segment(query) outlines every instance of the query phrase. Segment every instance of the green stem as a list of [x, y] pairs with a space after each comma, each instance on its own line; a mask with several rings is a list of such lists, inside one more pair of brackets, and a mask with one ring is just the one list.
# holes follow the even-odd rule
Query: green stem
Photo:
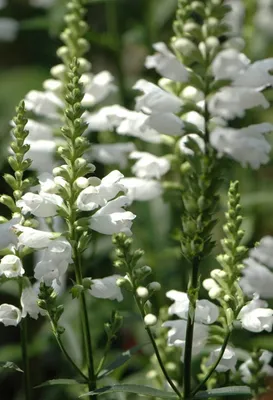
[[24, 375], [23, 373], [24, 378], [24, 382], [25, 400], [31, 400], [32, 396], [31, 392], [32, 392], [31, 388], [30, 379], [29, 364], [28, 353], [27, 332], [27, 317], [26, 317], [24, 318], [23, 318], [20, 325], [21, 329], [21, 344], [22, 356]]
[[66, 350], [59, 335], [57, 331], [57, 327], [54, 324], [52, 320], [51, 321], [52, 329], [58, 345], [66, 358], [73, 367], [85, 381], [88, 381], [88, 378], [81, 370], [76, 364], [70, 356]]
[[[84, 342], [84, 346], [86, 353], [86, 358], [88, 370], [89, 383], [88, 384], [90, 392], [96, 390], [96, 376], [94, 366], [92, 346], [91, 331], [90, 331], [88, 315], [87, 306], [84, 291], [80, 295], [80, 302], [82, 325]], [[74, 258], [75, 266], [76, 283], [81, 286], [83, 285], [82, 279], [81, 266], [80, 259], [78, 255], [77, 249], [74, 249], [75, 259]], [[96, 400], [97, 396], [92, 396], [92, 399]]]
[[[192, 274], [191, 279], [190, 288], [188, 292], [193, 292], [193, 296], [190, 297], [190, 301], [188, 314], [186, 334], [185, 344], [184, 367], [184, 377], [183, 381], [184, 385], [184, 398], [186, 399], [190, 397], [191, 389], [191, 369], [192, 351], [194, 328], [195, 315], [196, 303], [196, 293], [195, 293], [198, 288], [198, 272], [200, 260], [199, 257], [194, 257], [192, 264]], [[191, 298], [193, 297], [193, 301]]]
[[205, 377], [199, 385], [192, 391], [191, 396], [192, 397], [194, 397], [196, 394], [203, 386], [211, 376], [217, 367], [221, 360], [223, 356], [227, 345], [230, 337], [230, 331], [226, 336], [223, 344], [221, 348], [221, 350], [217, 359]]
[[[179, 390], [173, 382], [169, 376], [167, 370], [166, 370], [160, 354], [155, 340], [150, 328], [148, 326], [144, 326], [147, 332], [155, 353], [157, 360], [162, 372], [170, 386], [180, 399], [182, 399], [182, 396]], [[136, 288], [132, 274], [130, 263], [126, 262], [128, 271], [129, 271], [129, 276], [133, 286], [134, 294], [134, 298], [141, 315], [144, 322], [145, 314], [143, 307], [136, 294]]]
[[108, 339], [105, 347], [103, 355], [100, 361], [96, 371], [96, 376], [97, 378], [102, 369], [105, 363], [106, 359], [106, 358], [111, 347], [111, 340]]

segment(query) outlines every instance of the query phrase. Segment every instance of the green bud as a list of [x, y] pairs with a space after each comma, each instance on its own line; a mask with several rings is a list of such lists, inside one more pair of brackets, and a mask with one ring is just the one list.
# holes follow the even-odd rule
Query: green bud
[[15, 205], [14, 201], [11, 196], [6, 195], [2, 195], [1, 197], [0, 195], [0, 202], [6, 206], [13, 212], [15, 212], [17, 210], [17, 206]]
[[117, 286], [121, 287], [122, 288], [126, 289], [126, 290], [131, 292], [132, 290], [132, 284], [129, 280], [128, 278], [118, 278], [116, 282]]

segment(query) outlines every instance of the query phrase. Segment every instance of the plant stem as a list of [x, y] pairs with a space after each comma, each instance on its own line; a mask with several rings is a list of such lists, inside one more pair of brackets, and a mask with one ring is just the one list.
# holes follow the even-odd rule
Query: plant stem
[[[88, 375], [89, 379], [88, 384], [90, 392], [96, 390], [96, 376], [94, 366], [92, 347], [91, 331], [90, 331], [88, 315], [87, 306], [84, 292], [81, 292], [80, 297], [80, 303], [82, 324], [84, 343], [86, 354], [86, 358], [88, 370]], [[75, 259], [74, 258], [75, 266], [75, 270], [76, 280], [77, 284], [82, 286], [82, 276], [80, 259], [77, 249], [74, 249]], [[92, 396], [92, 399], [96, 400], [97, 396]]]
[[24, 384], [25, 400], [31, 400], [32, 396], [31, 392], [32, 392], [31, 388], [30, 379], [29, 364], [28, 353], [27, 332], [27, 317], [26, 317], [24, 318], [23, 318], [20, 325], [21, 329], [21, 344], [22, 356], [24, 376]]
[[[178, 398], [182, 399], [182, 396], [179, 390], [173, 382], [169, 376], [167, 370], [166, 370], [160, 354], [151, 329], [147, 326], [145, 326], [145, 327], [154, 350], [157, 360], [162, 372], [170, 386], [174, 391], [177, 394]], [[134, 298], [141, 315], [144, 322], [145, 314], [143, 307], [136, 294], [136, 287], [134, 281], [132, 277], [130, 263], [126, 262], [127, 266], [127, 270], [129, 271], [129, 276], [133, 286], [134, 294]]]
[[218, 357], [214, 364], [212, 366], [210, 370], [202, 381], [192, 392], [190, 397], [194, 397], [197, 392], [198, 392], [211, 376], [215, 370], [221, 360], [224, 353], [230, 337], [230, 331], [226, 336], [220, 352]]
[[54, 324], [52, 320], [49, 315], [49, 317], [51, 321], [52, 329], [57, 342], [62, 352], [66, 358], [73, 367], [82, 377], [85, 381], [88, 381], [88, 378], [81, 370], [76, 364], [70, 356], [66, 350], [59, 335], [57, 331], [57, 327]]
[[107, 356], [111, 346], [111, 340], [108, 339], [105, 347], [103, 355], [100, 361], [96, 371], [96, 376], [97, 378], [102, 369], [105, 363], [106, 359]]
[[[188, 314], [186, 334], [185, 345], [184, 368], [184, 377], [183, 381], [184, 385], [184, 398], [186, 399], [190, 397], [191, 387], [191, 368], [192, 350], [194, 329], [194, 325], [196, 304], [196, 294], [194, 293], [193, 297], [190, 301]], [[198, 271], [199, 267], [200, 259], [199, 257], [194, 257], [192, 264], [192, 273], [190, 285], [190, 289], [188, 290], [195, 292], [198, 288]]]

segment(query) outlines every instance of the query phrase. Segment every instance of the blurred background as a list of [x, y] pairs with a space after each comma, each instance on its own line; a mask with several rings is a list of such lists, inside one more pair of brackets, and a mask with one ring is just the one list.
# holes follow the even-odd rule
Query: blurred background
[[[56, 50], [60, 44], [58, 37], [62, 29], [66, 0], [0, 0], [0, 163], [1, 175], [7, 171], [7, 147], [10, 137], [10, 122], [17, 104], [31, 89], [42, 90], [42, 82], [49, 77], [51, 67], [59, 62], [56, 56]], [[89, 0], [87, 18], [90, 28], [88, 35], [91, 45], [91, 50], [88, 56], [94, 73], [107, 69], [114, 75], [119, 90], [109, 102], [115, 102], [130, 108], [134, 108], [134, 93], [130, 87], [141, 77], [148, 77], [156, 82], [158, 75], [143, 68], [145, 58], [152, 50], [152, 43], [160, 41], [168, 41], [172, 34], [172, 26], [177, 0]], [[174, 239], [172, 232], [179, 222], [176, 212], [171, 210], [163, 198], [147, 203], [134, 203], [133, 210], [138, 216], [134, 224], [135, 246], [145, 249], [145, 262], [154, 269], [154, 278], [162, 284], [162, 291], [154, 301], [155, 311], [165, 302], [165, 292], [171, 289], [186, 290], [188, 264], [181, 257], [179, 245]], [[214, 233], [217, 244], [215, 254], [220, 252], [219, 241], [222, 236], [221, 225], [226, 198], [226, 190], [230, 179], [239, 179], [241, 184], [244, 225], [246, 231], [245, 244], [252, 247], [263, 235], [273, 235], [273, 161], [256, 171], [244, 168], [227, 160], [219, 214], [219, 223]], [[249, 0], [241, 1], [231, 0], [235, 10], [231, 22], [246, 41], [245, 53], [252, 60], [273, 57], [273, 0]], [[34, 386], [54, 377], [65, 378], [73, 377], [73, 372], [66, 363], [58, 349], [46, 320], [42, 319], [29, 321], [29, 344], [31, 359], [31, 373]], [[117, 305], [125, 319], [124, 326], [114, 346], [110, 359], [114, 359], [115, 355], [137, 344], [147, 341], [130, 296], [126, 296], [126, 302]], [[87, 276], [102, 277], [113, 273], [112, 261], [113, 252], [110, 238], [98, 239], [85, 261]], [[81, 364], [81, 350], [77, 304], [65, 293], [61, 300], [66, 306], [62, 324], [66, 328], [65, 341], [74, 360]], [[105, 342], [103, 324], [110, 319], [112, 309], [117, 306], [113, 302], [90, 299], [90, 316], [95, 348], [102, 349]], [[0, 324], [0, 361], [13, 361], [20, 366], [20, 333], [18, 328], [6, 328]], [[147, 371], [146, 366], [150, 354], [149, 349], [143, 348], [131, 361], [115, 373], [115, 378], [122, 377], [124, 382], [142, 382]], [[21, 373], [4, 370], [0, 371], [0, 400], [23, 400]], [[35, 399], [44, 400], [75, 399], [79, 393], [78, 386], [37, 388], [34, 393]], [[262, 347], [273, 351], [273, 335], [255, 336], [249, 333], [237, 332], [233, 338], [235, 344], [247, 350], [252, 340], [261, 343]], [[242, 125], [264, 122], [273, 122], [273, 110], [259, 110], [248, 113]], [[0, 303], [18, 303], [16, 288], [8, 284], [1, 286]], [[206, 277], [217, 264], [212, 255], [203, 263], [202, 277]], [[108, 399], [137, 398], [120, 394]], [[0, 185], [1, 193], [6, 193], [7, 189], [1, 177]], [[6, 209], [1, 207], [1, 215], [8, 216]], [[106, 172], [102, 165], [98, 169], [102, 175]], [[267, 97], [273, 101], [273, 95], [268, 90]], [[32, 260], [30, 256], [28, 269], [32, 269]]]

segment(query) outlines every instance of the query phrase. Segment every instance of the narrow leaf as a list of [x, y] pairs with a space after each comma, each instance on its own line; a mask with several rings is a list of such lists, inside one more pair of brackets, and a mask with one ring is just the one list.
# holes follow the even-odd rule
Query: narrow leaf
[[98, 379], [101, 379], [106, 376], [113, 372], [114, 370], [118, 368], [124, 364], [145, 345], [150, 344], [148, 343], [147, 343], [135, 346], [128, 350], [124, 352], [119, 356], [111, 363], [104, 368], [98, 375]]
[[9, 369], [14, 370], [20, 372], [24, 373], [22, 372], [24, 371], [20, 369], [15, 363], [8, 361], [6, 362], [0, 362], [0, 369]]
[[252, 396], [250, 388], [247, 386], [230, 386], [226, 387], [214, 389], [213, 389], [205, 391], [201, 391], [197, 393], [194, 397], [194, 399], [206, 399], [212, 397], [216, 397], [237, 396]]
[[128, 393], [132, 393], [144, 396], [159, 398], [168, 399], [176, 399], [179, 397], [173, 392], [162, 391], [151, 387], [131, 384], [125, 384], [123, 385], [119, 385], [107, 386], [100, 388], [88, 393], [86, 393], [80, 396], [81, 397], [92, 396], [98, 395], [96, 396], [102, 395], [108, 393], [123, 392]]
[[84, 382], [79, 380], [79, 381], [73, 379], [69, 379], [63, 378], [65, 379], [55, 379], [49, 380], [37, 386], [35, 386], [35, 389], [38, 388], [50, 386], [59, 385], [72, 385], [87, 384]]

